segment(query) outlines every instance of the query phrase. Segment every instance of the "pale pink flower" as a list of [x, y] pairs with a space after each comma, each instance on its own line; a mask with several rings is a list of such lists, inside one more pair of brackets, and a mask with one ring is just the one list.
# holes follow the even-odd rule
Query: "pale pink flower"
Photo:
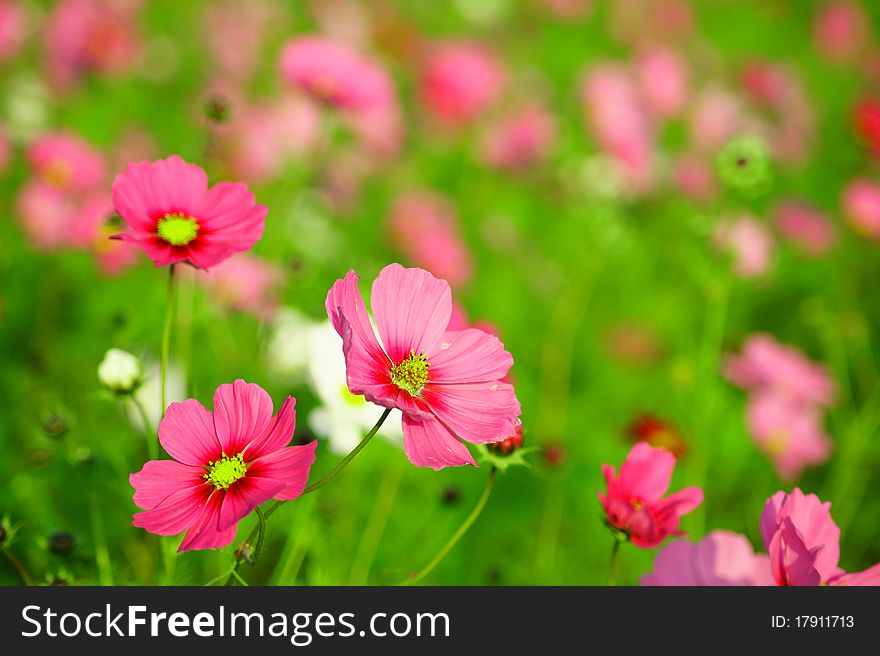
[[831, 404], [834, 391], [834, 384], [824, 367], [811, 361], [795, 348], [782, 345], [773, 336], [766, 334], [757, 334], [750, 337], [743, 346], [741, 355], [728, 355], [724, 365], [724, 375], [737, 386], [756, 392], [770, 391], [799, 403], [826, 406]]
[[685, 154], [678, 157], [673, 164], [673, 181], [676, 187], [692, 199], [699, 202], [705, 202], [713, 199], [717, 192], [713, 168], [705, 159], [695, 154]]
[[455, 210], [449, 200], [435, 193], [424, 191], [411, 191], [396, 199], [391, 211], [389, 226], [393, 241], [412, 263], [429, 271], [448, 282], [455, 288], [469, 281], [473, 271], [472, 257], [460, 233]]
[[288, 396], [275, 417], [271, 398], [260, 386], [240, 380], [220, 386], [215, 392], [213, 414], [194, 398], [170, 405], [158, 428], [159, 440], [173, 460], [151, 460], [128, 480], [135, 489], [133, 500], [143, 511], [134, 515], [133, 525], [159, 535], [174, 535], [187, 531], [178, 551], [225, 547], [234, 540], [238, 522], [261, 504], [271, 499], [290, 500], [300, 496], [306, 485], [317, 441], [301, 446], [288, 446], [295, 429], [295, 398]]
[[822, 503], [815, 494], [804, 495], [798, 487], [789, 494], [779, 491], [768, 500], [762, 513], [760, 522], [761, 532], [770, 560], [773, 577], [779, 585], [796, 586], [813, 586], [829, 582], [838, 572], [840, 530], [830, 515], [830, 502]]
[[787, 480], [796, 480], [804, 467], [826, 462], [831, 454], [832, 442], [822, 428], [820, 411], [814, 406], [805, 404], [788, 396], [771, 391], [754, 392], [749, 398], [746, 414], [749, 431], [758, 446], [771, 460], [780, 476]]
[[135, 25], [140, 4], [139, 0], [60, 0], [52, 9], [47, 17], [44, 33], [44, 47], [49, 78], [61, 91], [77, 83], [85, 73], [104, 73], [115, 74], [126, 70], [132, 66], [140, 52], [140, 39]]
[[734, 269], [737, 275], [744, 278], [758, 277], [769, 269], [774, 251], [774, 243], [773, 236], [763, 223], [751, 216], [745, 215], [731, 219], [726, 219], [720, 222], [713, 236], [716, 246], [722, 250], [731, 254], [734, 259]]
[[689, 71], [686, 60], [676, 51], [668, 48], [651, 48], [640, 54], [635, 61], [635, 73], [646, 106], [653, 115], [662, 118], [666, 118], [679, 115], [684, 109], [689, 99]]
[[111, 220], [114, 214], [112, 198], [106, 190], [100, 189], [83, 197], [72, 217], [69, 226], [69, 238], [71, 245], [92, 252], [101, 272], [108, 275], [117, 275], [134, 264], [138, 258], [138, 249], [129, 243], [119, 240], [112, 240], [108, 238], [117, 231], [118, 226], [114, 226]]
[[270, 29], [284, 19], [284, 9], [280, 4], [261, 0], [225, 0], [209, 4], [204, 14], [205, 37], [215, 65], [222, 76], [244, 81], [254, 73], [259, 62], [260, 53]]
[[641, 586], [751, 586], [776, 585], [770, 573], [769, 558], [765, 555], [755, 553], [751, 544], [745, 536], [724, 530], [715, 530], [698, 542], [679, 540], [670, 543], [657, 554], [652, 572], [641, 579]]
[[643, 105], [640, 100], [636, 86], [626, 69], [618, 65], [604, 64], [591, 69], [584, 77], [581, 87], [581, 99], [590, 130], [599, 143], [600, 148], [613, 158], [630, 191], [643, 192], [651, 186], [653, 175], [653, 134]]
[[844, 191], [843, 204], [845, 213], [850, 222], [858, 232], [872, 239], [880, 239], [880, 185], [863, 179], [856, 179], [848, 184]]
[[44, 135], [34, 140], [27, 148], [27, 159], [35, 175], [44, 183], [62, 190], [79, 191], [87, 190], [102, 184], [106, 175], [106, 166], [103, 154], [76, 134], [68, 132], [58, 132]]
[[809, 255], [819, 255], [830, 249], [834, 244], [836, 237], [835, 231], [827, 216], [815, 208], [798, 201], [784, 201], [775, 208], [775, 221], [780, 234], [787, 239], [793, 242], [805, 253]]
[[112, 188], [114, 206], [129, 228], [118, 237], [138, 245], [159, 267], [184, 261], [203, 270], [215, 266], [235, 253], [247, 250], [259, 240], [263, 233], [267, 207], [257, 204], [244, 183], [221, 182], [209, 188], [206, 174], [200, 167], [185, 162], [176, 154], [163, 160], [131, 164], [115, 178]]
[[209, 271], [196, 271], [196, 278], [208, 291], [213, 299], [226, 306], [236, 310], [246, 311], [264, 319], [269, 318], [277, 307], [279, 290], [283, 282], [283, 275], [279, 266], [247, 253], [242, 253], [231, 257]]
[[36, 250], [51, 251], [67, 246], [72, 246], [71, 229], [77, 214], [77, 204], [71, 196], [56, 188], [39, 182], [32, 182], [24, 187], [19, 193], [16, 203], [17, 218], [30, 243]]
[[23, 5], [16, 0], [0, 0], [0, 61], [6, 60], [18, 51], [27, 33], [27, 22]]
[[482, 141], [480, 150], [481, 158], [488, 166], [501, 169], [522, 169], [539, 162], [546, 157], [556, 136], [556, 122], [554, 116], [543, 106], [535, 104], [516, 111], [500, 119], [489, 128]]
[[633, 544], [641, 548], [653, 548], [670, 535], [684, 535], [679, 529], [680, 518], [700, 505], [703, 500], [703, 491], [697, 487], [685, 488], [664, 498], [669, 487], [676, 460], [674, 455], [664, 449], [655, 449], [642, 441], [632, 447], [618, 475], [614, 466], [603, 465], [602, 470], [607, 486], [607, 494], [598, 493], [608, 524], [615, 529], [625, 532]]
[[420, 269], [405, 269], [397, 263], [384, 267], [372, 285], [371, 305], [381, 343], [376, 336], [357, 285], [359, 277], [352, 271], [333, 285], [326, 298], [326, 309], [334, 327], [343, 339], [348, 388], [351, 392], [386, 408], [399, 408], [403, 413], [404, 448], [410, 461], [417, 466], [428, 466], [438, 470], [448, 466], [475, 465], [474, 459], [462, 441], [484, 444], [503, 440], [514, 432], [520, 409], [513, 387], [501, 381], [511, 367], [513, 359], [498, 339], [480, 330], [447, 331], [453, 309], [449, 284]]
[[866, 49], [870, 39], [870, 18], [864, 7], [850, 0], [837, 0], [825, 4], [816, 15], [814, 27], [815, 42], [820, 52], [830, 59], [840, 62], [851, 61]]
[[507, 73], [501, 60], [485, 45], [470, 41], [447, 41], [436, 44], [430, 48], [418, 82], [420, 99], [433, 115], [448, 124], [459, 125], [469, 123], [499, 99], [507, 83]]
[[387, 73], [379, 64], [364, 56], [348, 45], [320, 36], [302, 36], [289, 41], [282, 50], [280, 58], [280, 71], [288, 84], [306, 91], [320, 101], [332, 106], [344, 109], [365, 111], [370, 109], [385, 108], [393, 101], [393, 86]]
[[689, 125], [690, 135], [694, 145], [698, 150], [712, 155], [732, 137], [741, 130], [745, 122], [744, 110], [738, 97], [725, 89], [709, 88], [698, 97], [692, 109]]

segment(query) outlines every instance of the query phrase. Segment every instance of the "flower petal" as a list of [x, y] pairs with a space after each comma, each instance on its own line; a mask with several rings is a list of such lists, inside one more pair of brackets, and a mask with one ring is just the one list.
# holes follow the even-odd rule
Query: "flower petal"
[[286, 447], [264, 456], [250, 464], [248, 471], [250, 475], [281, 482], [284, 487], [273, 497], [280, 500], [290, 500], [300, 496], [307, 484], [310, 468], [314, 461], [317, 441], [313, 441], [305, 445]]
[[288, 396], [266, 430], [245, 448], [246, 460], [250, 461], [272, 453], [286, 446], [292, 438], [295, 430], [296, 420], [296, 414], [295, 410], [296, 400], [293, 396]]
[[437, 420], [421, 420], [404, 414], [402, 422], [404, 437], [404, 448], [410, 462], [416, 466], [433, 468], [439, 470], [448, 466], [477, 465], [466, 446], [459, 441], [452, 433]]
[[429, 354], [435, 351], [449, 323], [452, 311], [452, 300], [450, 287], [446, 281], [436, 278], [427, 271], [416, 268], [405, 268], [396, 263], [384, 267], [373, 283], [371, 293], [371, 305], [381, 339], [386, 351], [394, 363], [399, 363], [413, 352]]
[[470, 442], [478, 444], [500, 441], [512, 435], [515, 429], [515, 421], [520, 413], [520, 405], [516, 397], [512, 385], [500, 382], [449, 384], [440, 385], [428, 384], [422, 390], [421, 395], [434, 414], [461, 438]]
[[224, 492], [215, 490], [208, 498], [198, 518], [186, 534], [178, 549], [178, 553], [189, 550], [225, 547], [233, 542], [237, 529], [237, 523], [222, 531], [218, 529], [219, 514], [225, 494]]
[[210, 188], [201, 200], [200, 204], [193, 212], [199, 223], [198, 243], [203, 244], [222, 244], [233, 247], [236, 252], [246, 250], [261, 239], [265, 226], [265, 220], [268, 210], [264, 205], [256, 204], [254, 196], [248, 189], [247, 185], [241, 182], [222, 182]]
[[428, 354], [430, 383], [464, 383], [497, 381], [506, 375], [513, 363], [513, 358], [497, 337], [478, 329], [465, 330], [445, 333], [433, 352]]
[[209, 486], [198, 486], [181, 490], [171, 495], [155, 508], [134, 515], [132, 524], [155, 534], [168, 536], [178, 534], [188, 529], [196, 523], [200, 517], [211, 489]]
[[650, 447], [647, 443], [640, 442], [632, 448], [620, 469], [620, 474], [615, 485], [624, 495], [651, 503], [658, 501], [668, 489], [675, 464], [675, 457], [670, 453], [662, 449]]
[[222, 448], [215, 431], [214, 416], [196, 399], [188, 399], [182, 402], [170, 404], [163, 419], [159, 422], [158, 433], [160, 442], [165, 450], [176, 460], [184, 464], [201, 467], [218, 457]]
[[233, 383], [219, 386], [214, 395], [214, 426], [223, 452], [230, 456], [239, 454], [268, 428], [273, 416], [273, 405], [270, 395], [257, 384], [249, 384], [240, 378]]
[[141, 470], [130, 475], [129, 479], [130, 483], [135, 489], [133, 500], [136, 505], [145, 510], [153, 509], [174, 493], [204, 484], [204, 468], [182, 464], [171, 460], [154, 460], [146, 462]]
[[249, 470], [249, 474], [225, 491], [219, 510], [217, 529], [221, 531], [226, 530], [248, 515], [256, 507], [274, 497], [284, 486], [283, 482], [251, 475]]

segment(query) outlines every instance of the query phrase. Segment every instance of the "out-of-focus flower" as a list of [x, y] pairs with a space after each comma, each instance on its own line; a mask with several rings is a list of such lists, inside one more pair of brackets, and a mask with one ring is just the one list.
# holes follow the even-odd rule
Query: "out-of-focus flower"
[[98, 378], [102, 385], [117, 394], [132, 394], [140, 384], [143, 378], [143, 370], [139, 359], [130, 353], [119, 348], [111, 348], [106, 353], [98, 368]]
[[692, 110], [689, 123], [690, 135], [695, 148], [707, 154], [712, 154], [738, 132], [742, 129], [745, 122], [744, 111], [741, 100], [729, 90], [710, 87], [704, 91], [697, 99]]
[[657, 547], [667, 536], [684, 534], [678, 529], [680, 518], [700, 505], [703, 500], [703, 491], [697, 487], [686, 488], [666, 497], [676, 460], [674, 456], [666, 450], [653, 448], [641, 441], [631, 449], [618, 475], [614, 466], [603, 464], [602, 469], [608, 492], [599, 495], [609, 526], [616, 530], [624, 532], [635, 545], [641, 548]]
[[745, 536], [725, 530], [715, 530], [698, 542], [678, 540], [667, 545], [657, 554], [652, 572], [641, 579], [642, 586], [753, 586], [776, 585], [770, 573], [769, 559], [766, 555], [755, 553], [751, 544]]
[[870, 16], [859, 3], [848, 0], [836, 0], [821, 7], [815, 18], [814, 31], [816, 46], [822, 54], [834, 61], [845, 62], [851, 61], [866, 49], [870, 38]]
[[257, 66], [261, 48], [266, 41], [267, 33], [273, 25], [279, 24], [284, 19], [284, 9], [282, 5], [264, 0], [224, 0], [212, 3], [206, 8], [204, 19], [206, 40], [215, 65], [222, 76], [236, 80], [243, 81], [253, 74]]
[[448, 124], [459, 125], [469, 123], [498, 100], [506, 85], [507, 73], [500, 59], [485, 45], [469, 41], [445, 41], [431, 46], [421, 72], [419, 83], [419, 96], [432, 115]]
[[[134, 393], [137, 400], [145, 409], [151, 426], [155, 427], [162, 418], [164, 409], [161, 403], [161, 371], [158, 363], [152, 362], [146, 368], [142, 383]], [[166, 399], [168, 403], [182, 401], [186, 398], [186, 392], [187, 386], [185, 373], [177, 363], [171, 361], [168, 365], [166, 376]], [[144, 430], [143, 420], [134, 407], [129, 407], [129, 421], [140, 431]]]
[[477, 329], [448, 332], [452, 303], [449, 285], [421, 269], [406, 269], [396, 263], [382, 269], [372, 286], [371, 303], [382, 345], [377, 339], [357, 286], [358, 276], [352, 271], [334, 284], [327, 296], [326, 309], [335, 329], [342, 337], [349, 391], [386, 408], [397, 408], [403, 412], [404, 448], [412, 464], [438, 469], [476, 463], [462, 440], [477, 444], [495, 442], [513, 433], [521, 408], [512, 386], [502, 381], [514, 361], [497, 338]]
[[309, 5], [309, 10], [320, 27], [320, 32], [327, 35], [336, 40], [354, 45], [359, 47], [367, 44], [370, 38], [373, 18], [370, 6], [360, 0], [310, 0]]
[[640, 54], [635, 61], [635, 73], [646, 106], [653, 115], [663, 118], [679, 115], [685, 108], [689, 98], [689, 71], [685, 59], [676, 51], [666, 48], [651, 48]]
[[234, 310], [249, 312], [262, 319], [268, 319], [276, 309], [279, 290], [283, 283], [283, 273], [277, 265], [247, 253], [240, 253], [224, 261], [209, 271], [196, 271], [196, 280], [205, 287], [212, 299]]
[[488, 443], [488, 449], [494, 453], [504, 455], [508, 455], [523, 447], [524, 442], [522, 421], [517, 419], [513, 433], [503, 440], [496, 442]]
[[686, 195], [698, 202], [705, 202], [713, 199], [717, 192], [713, 168], [705, 159], [695, 154], [685, 154], [680, 156], [674, 161], [672, 174], [674, 185]]
[[117, 275], [137, 262], [139, 255], [138, 249], [130, 243], [109, 238], [118, 230], [118, 219], [115, 215], [110, 194], [103, 190], [92, 193], [84, 198], [80, 207], [73, 218], [70, 227], [73, 244], [91, 252], [95, 257], [101, 271], [107, 275]]
[[46, 19], [44, 34], [44, 48], [49, 79], [56, 88], [63, 91], [76, 84], [84, 74], [93, 73], [116, 74], [129, 69], [134, 63], [140, 52], [140, 40], [136, 26], [136, 20], [140, 5], [139, 0], [62, 0], [55, 4]]
[[454, 208], [448, 200], [440, 195], [424, 191], [413, 191], [405, 194], [396, 200], [391, 210], [389, 226], [394, 243], [412, 263], [428, 270], [457, 288], [469, 280], [472, 274], [472, 261], [470, 253], [459, 232], [458, 223]]
[[27, 33], [27, 23], [24, 8], [21, 3], [16, 0], [0, 0], [0, 61], [8, 59], [18, 51]]
[[772, 391], [756, 392], [750, 396], [747, 407], [747, 422], [750, 434], [758, 446], [771, 460], [780, 476], [787, 480], [796, 480], [805, 466], [817, 465], [827, 461], [831, 454], [832, 442], [822, 429], [820, 411], [816, 408]]
[[318, 100], [329, 105], [349, 110], [365, 111], [369, 109], [384, 108], [389, 105], [393, 96], [391, 81], [384, 69], [377, 63], [362, 55], [348, 45], [318, 36], [301, 36], [287, 43], [281, 51], [280, 68], [283, 77], [290, 85], [303, 89]]
[[762, 222], [748, 215], [735, 218], [721, 220], [714, 234], [714, 240], [717, 247], [733, 255], [735, 272], [740, 276], [746, 278], [759, 276], [769, 269], [774, 249], [774, 241], [772, 235]]
[[144, 511], [134, 514], [133, 525], [159, 535], [174, 535], [187, 531], [178, 551], [224, 547], [234, 540], [238, 522], [259, 505], [271, 499], [290, 500], [301, 495], [306, 485], [317, 442], [301, 446], [288, 446], [295, 428], [295, 399], [289, 395], [274, 418], [272, 400], [262, 388], [239, 379], [232, 384], [222, 385], [215, 392], [213, 414], [195, 399], [170, 405], [158, 428], [160, 442], [174, 460], [149, 460], [142, 470], [130, 476], [130, 483], [135, 489], [133, 501]]
[[20, 224], [32, 246], [38, 250], [49, 251], [71, 245], [71, 230], [77, 210], [76, 204], [73, 199], [56, 188], [37, 182], [28, 184], [20, 191], [16, 201], [16, 213]]
[[297, 382], [304, 378], [308, 370], [310, 334], [316, 322], [310, 319], [299, 311], [289, 307], [282, 307], [272, 317], [270, 336], [267, 344], [265, 356], [265, 363], [270, 372], [279, 377], [290, 381]]
[[845, 213], [851, 224], [860, 234], [872, 239], [880, 239], [880, 186], [865, 179], [856, 179], [846, 186], [843, 197], [843, 205]]
[[724, 374], [732, 382], [738, 386], [753, 392], [771, 391], [797, 402], [822, 406], [830, 405], [833, 397], [834, 385], [824, 367], [811, 361], [795, 348], [782, 345], [773, 336], [766, 334], [757, 334], [750, 337], [743, 346], [741, 355], [729, 355], [724, 364]]
[[687, 451], [688, 447], [680, 432], [670, 423], [650, 413], [642, 413], [635, 418], [631, 424], [627, 427], [626, 434], [636, 442], [646, 442], [652, 447], [665, 449], [679, 458]]
[[556, 133], [556, 123], [553, 116], [545, 107], [536, 104], [523, 108], [501, 119], [492, 125], [484, 136], [481, 145], [481, 158], [488, 166], [503, 169], [523, 169], [544, 159], [552, 146]]
[[730, 140], [719, 152], [716, 161], [716, 167], [720, 180], [730, 188], [750, 197], [755, 197], [765, 193], [771, 186], [773, 175], [769, 150], [764, 140], [753, 135], [743, 135]]
[[615, 38], [633, 47], [645, 46], [661, 41], [666, 41], [671, 43], [682, 42], [693, 32], [695, 23], [691, 6], [686, 0], [617, 0], [609, 5], [610, 14], [611, 32]]
[[642, 192], [650, 188], [653, 180], [653, 135], [635, 84], [626, 70], [618, 65], [604, 64], [592, 68], [584, 77], [581, 88], [581, 99], [589, 127], [601, 147], [616, 163], [629, 191]]
[[853, 113], [853, 121], [856, 132], [859, 139], [874, 156], [880, 158], [880, 102], [870, 98], [860, 101], [856, 106]]
[[[347, 387], [345, 359], [343, 355], [341, 339], [329, 321], [315, 323], [309, 328], [306, 347], [309, 383], [322, 404], [310, 412], [308, 419], [310, 427], [319, 436], [326, 437], [332, 451], [339, 454], [349, 453], [361, 440], [365, 432], [371, 429], [379, 419], [383, 411], [381, 407], [366, 401], [363, 396], [352, 394]], [[401, 416], [400, 411], [394, 409], [388, 419], [379, 430], [379, 434], [398, 444], [402, 443]]]
[[46, 184], [59, 189], [75, 191], [87, 190], [100, 184], [106, 176], [106, 166], [103, 155], [78, 135], [68, 132], [58, 132], [46, 134], [34, 140], [27, 148], [27, 159], [35, 175]]
[[805, 253], [809, 255], [820, 255], [830, 249], [834, 244], [836, 237], [834, 229], [826, 215], [816, 209], [798, 201], [784, 201], [777, 206], [774, 213], [777, 228], [783, 237], [793, 242]]
[[254, 198], [244, 183], [222, 182], [208, 189], [206, 173], [198, 166], [184, 162], [178, 155], [162, 160], [129, 164], [125, 171], [117, 175], [112, 187], [114, 206], [129, 228], [118, 237], [140, 247], [159, 267], [184, 261], [203, 270], [215, 266], [235, 253], [247, 250], [262, 237], [267, 207], [254, 203]]

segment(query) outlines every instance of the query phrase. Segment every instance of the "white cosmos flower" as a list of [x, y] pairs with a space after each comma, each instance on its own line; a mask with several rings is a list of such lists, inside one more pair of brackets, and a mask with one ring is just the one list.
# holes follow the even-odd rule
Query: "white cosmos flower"
[[126, 351], [116, 348], [111, 348], [106, 353], [97, 370], [99, 382], [110, 390], [118, 394], [128, 394], [134, 391], [140, 383], [143, 373], [141, 364], [137, 357]]
[[266, 350], [266, 363], [269, 370], [273, 375], [286, 380], [299, 381], [306, 375], [308, 367], [309, 338], [311, 330], [317, 323], [296, 310], [286, 307], [279, 309], [272, 321], [271, 333]]

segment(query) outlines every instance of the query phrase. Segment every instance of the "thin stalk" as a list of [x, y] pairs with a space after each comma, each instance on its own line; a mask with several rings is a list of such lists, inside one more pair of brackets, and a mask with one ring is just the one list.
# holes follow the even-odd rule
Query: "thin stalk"
[[175, 273], [175, 265], [171, 264], [169, 268], [167, 303], [162, 341], [160, 367], [161, 411], [161, 416], [164, 417], [166, 406], [166, 387], [167, 371], [170, 348], [170, 342], [176, 303], [176, 291], [177, 287]]

